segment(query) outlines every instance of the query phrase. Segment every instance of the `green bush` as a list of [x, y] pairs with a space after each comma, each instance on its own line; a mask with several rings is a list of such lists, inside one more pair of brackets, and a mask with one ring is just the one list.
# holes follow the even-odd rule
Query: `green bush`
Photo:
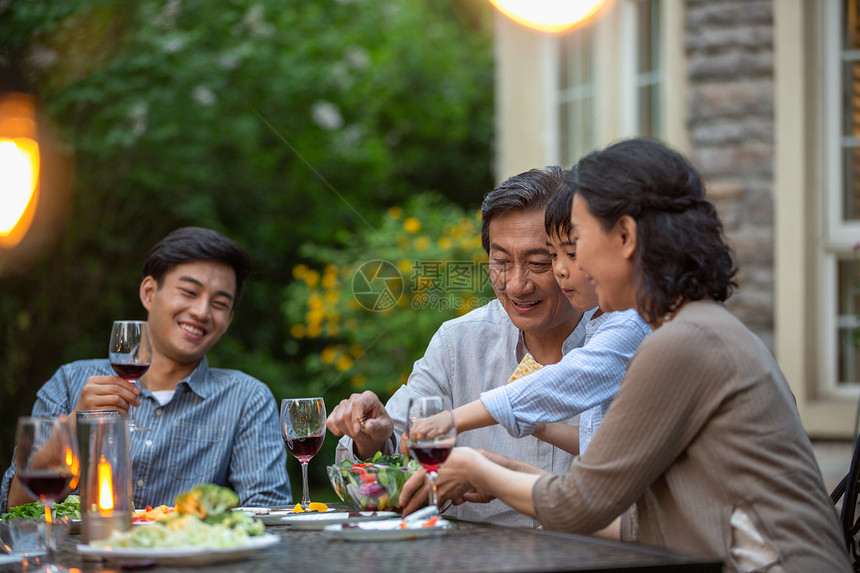
[[479, 214], [450, 205], [434, 195], [418, 195], [401, 208], [391, 208], [377, 229], [353, 233], [340, 248], [308, 244], [301, 251], [310, 263], [297, 265], [292, 269], [296, 280], [286, 288], [283, 310], [293, 341], [288, 348], [296, 355], [307, 352], [301, 359], [310, 378], [308, 390], [313, 394], [344, 394], [369, 388], [385, 398], [406, 381], [415, 360], [421, 357], [433, 334], [443, 321], [454, 318], [488, 302], [494, 296], [488, 279], [486, 254], [481, 247]]

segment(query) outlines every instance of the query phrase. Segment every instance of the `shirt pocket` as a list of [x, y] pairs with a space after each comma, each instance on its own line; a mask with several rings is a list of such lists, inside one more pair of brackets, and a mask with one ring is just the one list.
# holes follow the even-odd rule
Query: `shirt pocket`
[[218, 465], [219, 442], [223, 439], [224, 429], [220, 426], [203, 426], [178, 422], [174, 424], [168, 463], [169, 470], [172, 476], [179, 479], [186, 479], [203, 478], [209, 476]]

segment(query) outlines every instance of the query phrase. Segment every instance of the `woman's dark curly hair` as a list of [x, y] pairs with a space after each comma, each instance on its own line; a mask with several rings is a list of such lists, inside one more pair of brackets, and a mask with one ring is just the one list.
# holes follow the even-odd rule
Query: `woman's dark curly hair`
[[638, 310], [649, 323], [674, 311], [685, 301], [709, 298], [725, 302], [737, 285], [734, 279], [737, 272], [716, 208], [705, 197], [705, 188], [699, 174], [683, 156], [656, 140], [637, 138], [623, 141], [585, 156], [568, 175], [577, 193], [586, 201], [589, 212], [601, 221], [607, 231], [625, 214], [637, 222], [637, 245], [634, 275], [638, 287], [637, 300]]

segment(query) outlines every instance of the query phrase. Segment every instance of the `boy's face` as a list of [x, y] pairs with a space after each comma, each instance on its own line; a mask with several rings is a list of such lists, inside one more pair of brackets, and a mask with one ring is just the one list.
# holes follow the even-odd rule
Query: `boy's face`
[[561, 238], [558, 233], [553, 233], [549, 236], [546, 244], [549, 251], [555, 280], [574, 309], [584, 312], [592, 309], [598, 306], [598, 298], [594, 286], [584, 273], [579, 268], [576, 263], [576, 243], [566, 236]]

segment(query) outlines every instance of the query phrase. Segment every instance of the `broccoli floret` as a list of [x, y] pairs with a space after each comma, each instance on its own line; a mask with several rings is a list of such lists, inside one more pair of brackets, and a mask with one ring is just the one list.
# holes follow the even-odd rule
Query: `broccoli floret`
[[214, 484], [205, 483], [197, 485], [186, 491], [179, 494], [174, 501], [176, 511], [181, 514], [194, 515], [201, 519], [205, 519], [210, 516], [216, 516], [238, 506], [240, 500], [236, 493], [229, 489]]
[[243, 511], [230, 511], [220, 515], [212, 516], [205, 519], [205, 523], [213, 525], [222, 525], [237, 530], [243, 530], [250, 536], [254, 536], [263, 535], [265, 528], [264, 523], [260, 520], [252, 517]]

